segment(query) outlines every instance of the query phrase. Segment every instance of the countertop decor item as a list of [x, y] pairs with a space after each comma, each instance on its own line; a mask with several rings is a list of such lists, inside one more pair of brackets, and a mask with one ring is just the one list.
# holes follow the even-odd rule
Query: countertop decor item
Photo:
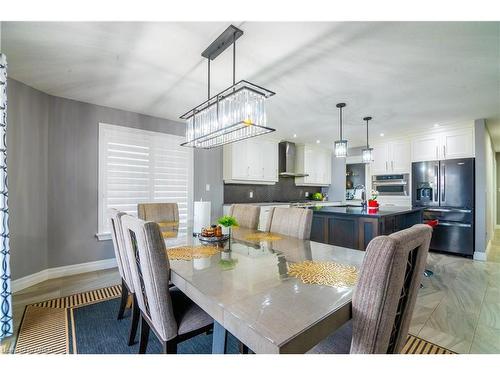
[[[207, 149], [276, 131], [274, 129], [266, 126], [267, 124], [265, 101], [276, 93], [250, 82], [243, 80], [236, 83], [236, 40], [243, 35], [243, 31], [231, 24], [220, 36], [203, 51], [202, 56], [208, 60], [208, 99], [204, 102], [182, 115], [180, 118], [187, 121], [186, 140], [181, 146]], [[231, 86], [211, 97], [210, 88], [210, 61], [217, 57], [231, 45], [233, 46], [233, 81]]]
[[229, 235], [215, 236], [209, 237], [201, 236], [202, 235], [198, 236], [198, 238], [200, 241], [208, 243], [221, 243], [226, 241], [229, 239]]
[[347, 105], [344, 103], [339, 103], [335, 106], [340, 109], [339, 110], [339, 121], [340, 139], [334, 142], [334, 151], [335, 157], [347, 157], [347, 152], [348, 144], [347, 140], [343, 140], [343, 124], [342, 109]]
[[366, 123], [366, 146], [367, 147], [362, 150], [362, 157], [363, 163], [371, 163], [373, 160], [373, 148], [370, 148], [369, 143], [368, 123], [373, 118], [369, 116], [362, 119], [367, 122]]
[[210, 225], [211, 211], [211, 201], [204, 201], [200, 200], [194, 202], [193, 213], [193, 233], [196, 234], [201, 233], [203, 227]]
[[324, 197], [322, 193], [318, 192], [313, 194], [312, 193], [311, 199], [315, 201], [323, 201]]
[[231, 231], [233, 227], [238, 227], [239, 225], [235, 217], [227, 215], [224, 215], [218, 219], [218, 223], [224, 227], [228, 228], [229, 231], [228, 236], [228, 245], [229, 245], [228, 249], [230, 252], [231, 248]]
[[356, 267], [333, 262], [319, 262], [306, 260], [302, 262], [289, 264], [289, 269], [288, 274], [293, 277], [300, 278], [303, 283], [310, 284], [315, 284], [331, 286], [335, 287], [354, 286], [358, 278], [358, 271]]
[[221, 252], [222, 248], [215, 246], [181, 246], [167, 249], [167, 255], [170, 260], [186, 260], [188, 261], [194, 259], [205, 258], [210, 257], [217, 254]]

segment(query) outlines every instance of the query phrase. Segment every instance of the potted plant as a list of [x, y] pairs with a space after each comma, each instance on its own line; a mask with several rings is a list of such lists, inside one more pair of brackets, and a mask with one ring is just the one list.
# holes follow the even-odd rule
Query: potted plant
[[228, 228], [228, 233], [229, 237], [228, 238], [229, 246], [229, 250], [231, 250], [231, 231], [232, 227], [236, 227], [239, 226], [239, 225], [235, 217], [227, 215], [224, 215], [218, 219], [218, 224], [226, 228]]

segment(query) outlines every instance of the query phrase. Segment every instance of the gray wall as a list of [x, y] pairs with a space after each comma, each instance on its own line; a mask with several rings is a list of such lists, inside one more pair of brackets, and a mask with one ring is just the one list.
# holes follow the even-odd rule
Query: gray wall
[[49, 107], [49, 96], [14, 80], [9, 79], [7, 84], [8, 106], [7, 120], [8, 124], [7, 135], [8, 157], [7, 161], [9, 189], [11, 269], [13, 279], [38, 272], [46, 268], [48, 264], [47, 215], [47, 192], [48, 180], [47, 176]]
[[[193, 192], [195, 201], [199, 201], [200, 199], [211, 202], [211, 211], [212, 221], [221, 216], [222, 216], [223, 196], [223, 151], [222, 146], [218, 148], [209, 150], [197, 149], [194, 150], [194, 187]], [[206, 191], [206, 184], [210, 184], [210, 191]]]
[[[111, 241], [98, 241], [95, 237], [97, 230], [98, 136], [98, 123], [102, 122], [179, 135], [185, 134], [184, 124], [172, 121], [51, 96], [40, 92], [14, 80], [9, 80], [8, 106], [9, 177], [11, 220], [11, 265], [13, 280], [28, 275], [43, 269], [111, 258], [114, 256]], [[195, 178], [195, 191], [199, 190], [197, 186], [206, 184], [199, 178]]]
[[346, 168], [346, 158], [336, 158], [332, 152], [332, 181], [330, 186], [327, 191], [328, 196], [328, 200], [333, 201], [340, 201], [344, 202], [346, 195], [346, 174], [345, 176]]

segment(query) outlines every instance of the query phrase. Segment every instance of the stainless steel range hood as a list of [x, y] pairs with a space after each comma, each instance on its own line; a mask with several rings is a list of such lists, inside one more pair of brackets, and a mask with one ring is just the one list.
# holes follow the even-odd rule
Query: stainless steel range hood
[[284, 177], [305, 177], [309, 174], [299, 173], [296, 170], [296, 148], [295, 143], [286, 141], [284, 141], [279, 143], [279, 176]]

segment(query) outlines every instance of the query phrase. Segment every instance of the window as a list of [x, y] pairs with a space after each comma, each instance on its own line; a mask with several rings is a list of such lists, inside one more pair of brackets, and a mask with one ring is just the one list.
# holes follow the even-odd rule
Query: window
[[109, 239], [109, 232], [107, 214], [108, 208], [114, 208], [132, 215], [137, 215], [137, 204], [145, 202], [177, 202], [179, 209], [180, 231], [185, 233], [188, 221], [192, 216], [193, 156], [192, 149], [181, 147], [184, 137], [156, 132], [100, 123], [99, 128], [99, 146], [98, 231], [97, 238], [102, 239]]

